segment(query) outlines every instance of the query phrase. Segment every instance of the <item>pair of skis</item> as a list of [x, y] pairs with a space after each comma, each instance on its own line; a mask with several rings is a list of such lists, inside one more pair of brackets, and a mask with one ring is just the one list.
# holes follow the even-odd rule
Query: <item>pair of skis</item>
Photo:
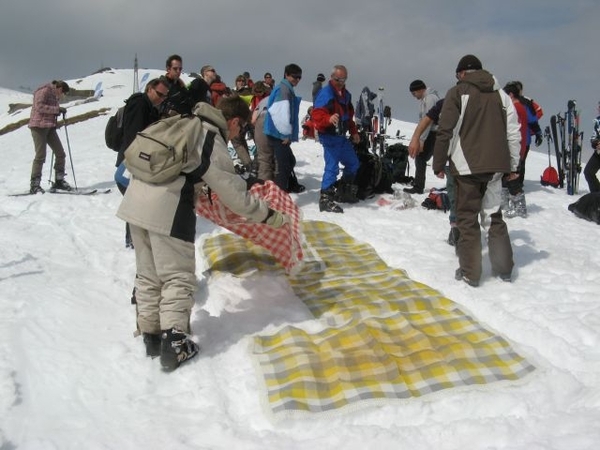
[[579, 178], [581, 170], [581, 144], [583, 137], [583, 132], [579, 131], [580, 117], [575, 100], [568, 100], [567, 111], [564, 117], [559, 114], [551, 116], [551, 129], [557, 161], [560, 187], [563, 188], [566, 181], [568, 195], [573, 195], [578, 193]]
[[[70, 191], [59, 190], [53, 191], [49, 190], [45, 191], [52, 194], [71, 195], [82, 195], [86, 196], [100, 194], [106, 194], [111, 192], [111, 189], [97, 190], [99, 189], [75, 189]], [[21, 192], [23, 193], [9, 194], [9, 196], [16, 197], [23, 196], [36, 195], [29, 192]]]

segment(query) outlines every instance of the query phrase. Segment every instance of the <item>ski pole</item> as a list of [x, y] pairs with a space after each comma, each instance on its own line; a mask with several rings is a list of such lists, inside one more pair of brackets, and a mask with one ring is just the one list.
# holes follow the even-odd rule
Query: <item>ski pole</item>
[[51, 185], [52, 183], [53, 163], [54, 161], [54, 152], [55, 151], [51, 150], [51, 157], [49, 171], [49, 177], [48, 181]]
[[76, 190], [78, 189], [77, 186], [76, 180], [73, 163], [70, 144], [67, 127], [66, 116], [65, 118], [66, 113], [63, 112], [63, 119], [68, 150], [69, 156], [72, 172], [75, 189]]

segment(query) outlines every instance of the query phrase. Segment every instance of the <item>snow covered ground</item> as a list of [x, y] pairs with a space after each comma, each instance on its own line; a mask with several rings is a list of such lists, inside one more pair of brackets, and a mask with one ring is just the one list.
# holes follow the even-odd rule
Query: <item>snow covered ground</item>
[[[395, 449], [596, 449], [600, 440], [600, 325], [598, 225], [575, 218], [566, 208], [578, 197], [566, 195], [565, 190], [542, 187], [538, 179], [548, 163], [547, 154], [532, 152], [528, 158], [526, 186], [529, 217], [508, 220], [516, 261], [513, 283], [503, 283], [491, 277], [489, 264], [485, 259], [482, 285], [476, 289], [454, 280], [455, 252], [445, 241], [449, 230], [447, 214], [418, 207], [401, 211], [376, 206], [376, 198], [347, 207], [344, 214], [319, 213], [317, 199], [323, 164], [321, 146], [308, 140], [293, 145], [298, 160], [297, 175], [308, 191], [294, 196], [307, 219], [335, 222], [356, 238], [372, 245], [388, 265], [405, 269], [412, 278], [431, 286], [470, 311], [479, 321], [504, 336], [539, 369], [518, 386], [492, 385], [460, 392], [448, 390], [431, 397], [373, 407], [336, 416], [273, 422], [262, 408], [258, 379], [248, 352], [248, 337], [255, 333], [273, 331], [286, 324], [309, 325], [312, 318], [306, 306], [294, 296], [284, 276], [262, 275], [242, 280], [229, 276], [207, 280], [199, 252], [198, 269], [199, 286], [191, 326], [203, 353], [171, 374], [162, 373], [157, 360], [146, 359], [141, 338], [134, 339], [134, 307], [129, 303], [134, 273], [134, 253], [124, 247], [124, 224], [114, 216], [122, 196], [115, 189], [107, 195], [88, 196], [46, 195], [11, 197], [7, 195], [27, 190], [33, 150], [31, 136], [26, 126], [0, 137], [0, 153], [4, 162], [0, 182], [0, 449], [55, 449]], [[67, 127], [78, 187], [112, 188], [115, 154], [104, 146], [103, 135], [106, 115]], [[102, 81], [103, 96], [99, 101], [69, 106], [67, 118], [104, 107], [116, 109], [131, 92], [132, 71], [123, 70], [67, 81], [79, 89], [93, 89]], [[1, 89], [0, 94], [0, 128], [29, 116], [29, 109], [8, 115], [7, 103], [24, 102], [32, 97]], [[389, 132], [411, 135], [414, 124], [394, 120]], [[199, 219], [198, 235], [225, 232], [212, 224]], [[427, 189], [442, 184], [428, 172]], [[49, 171], [49, 156], [44, 169], [44, 183]], [[583, 179], [579, 194], [588, 192]], [[69, 168], [68, 182], [75, 182]], [[66, 147], [63, 129], [59, 133]]]

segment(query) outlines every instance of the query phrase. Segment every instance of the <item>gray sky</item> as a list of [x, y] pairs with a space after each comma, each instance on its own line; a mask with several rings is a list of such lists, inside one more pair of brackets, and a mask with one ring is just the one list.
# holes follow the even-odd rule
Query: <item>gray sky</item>
[[541, 124], [545, 128], [551, 115], [566, 109], [567, 99], [577, 100], [581, 110], [584, 138], [588, 139], [599, 99], [596, 32], [600, 18], [599, 0], [483, 0], [477, 1], [455, 0], [362, 0], [328, 1], [221, 0], [211, 3], [195, 0], [105, 0], [92, 2], [77, 0], [2, 0], [0, 19], [0, 88], [36, 87], [55, 78], [73, 79], [87, 75], [102, 67], [132, 68], [135, 52], [141, 67], [163, 69], [168, 54], [177, 53], [183, 56], [184, 72], [197, 71], [203, 64], [212, 64], [230, 87], [237, 74], [247, 70], [256, 81], [268, 70], [279, 80], [286, 64], [294, 62], [302, 66], [304, 76], [296, 91], [306, 99], [310, 99], [311, 86], [319, 71], [329, 76], [333, 64], [345, 64], [349, 70], [348, 87], [355, 101], [364, 86], [385, 88], [385, 103], [391, 105], [393, 118], [417, 122], [417, 104], [408, 91], [409, 83], [418, 77], [442, 95], [455, 83], [454, 73], [458, 59], [471, 52], [482, 60], [484, 68], [495, 74], [501, 84], [516, 78], [524, 83], [525, 93], [539, 102], [546, 112]]

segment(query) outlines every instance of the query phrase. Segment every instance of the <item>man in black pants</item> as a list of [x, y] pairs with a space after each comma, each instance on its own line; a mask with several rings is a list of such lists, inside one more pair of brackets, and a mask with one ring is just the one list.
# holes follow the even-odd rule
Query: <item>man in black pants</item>
[[[432, 157], [435, 144], [437, 125], [432, 123], [421, 135], [420, 140], [420, 146], [418, 150], [410, 151], [408, 155], [415, 159], [415, 177], [412, 188], [405, 188], [404, 191], [411, 194], [422, 194], [424, 190], [425, 184], [427, 163]], [[419, 109], [419, 121], [423, 118], [430, 109], [434, 107], [439, 98], [437, 92], [431, 89], [428, 89], [422, 80], [417, 79], [411, 83], [409, 89], [412, 95], [420, 102]]]

